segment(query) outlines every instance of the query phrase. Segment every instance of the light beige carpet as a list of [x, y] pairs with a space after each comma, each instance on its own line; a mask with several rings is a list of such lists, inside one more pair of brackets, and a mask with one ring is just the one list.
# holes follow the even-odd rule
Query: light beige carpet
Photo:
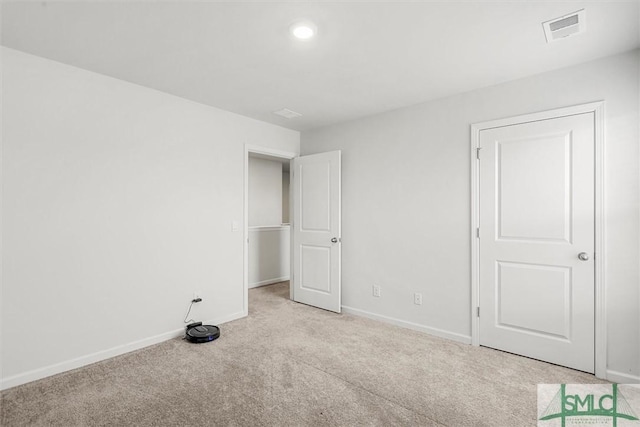
[[288, 282], [250, 290], [250, 316], [221, 326], [222, 335], [217, 341], [197, 345], [176, 339], [83, 368], [4, 391], [1, 395], [0, 424], [4, 426], [318, 426], [326, 425], [341, 426], [375, 425], [384, 426], [536, 426], [536, 384], [541, 383], [601, 383], [591, 375], [485, 348], [477, 348], [354, 316], [335, 314], [288, 301]]

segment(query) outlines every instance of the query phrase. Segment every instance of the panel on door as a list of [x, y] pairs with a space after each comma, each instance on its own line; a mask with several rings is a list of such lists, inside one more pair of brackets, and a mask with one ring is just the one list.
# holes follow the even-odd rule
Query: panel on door
[[480, 344], [592, 373], [594, 369], [594, 227], [594, 113], [569, 116], [482, 130], [480, 134], [480, 288]]
[[292, 165], [293, 222], [293, 258], [292, 273], [294, 301], [337, 312], [341, 312], [341, 284], [340, 280], [341, 262], [341, 224], [340, 220], [341, 198], [340, 184], [341, 152], [336, 151], [295, 158]]

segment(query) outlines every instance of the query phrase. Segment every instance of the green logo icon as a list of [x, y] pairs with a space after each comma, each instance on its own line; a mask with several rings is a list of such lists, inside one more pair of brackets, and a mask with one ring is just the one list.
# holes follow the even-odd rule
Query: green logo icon
[[[566, 384], [561, 384], [559, 389], [543, 413], [539, 420], [544, 421], [560, 418], [562, 427], [565, 427], [566, 419], [572, 417], [607, 417], [611, 419], [613, 427], [617, 427], [617, 423], [618, 419], [625, 419], [637, 422], [638, 418], [616, 384], [611, 384], [611, 393], [607, 392], [603, 393], [584, 393], [567, 394]], [[597, 385], [600, 387], [609, 385]]]

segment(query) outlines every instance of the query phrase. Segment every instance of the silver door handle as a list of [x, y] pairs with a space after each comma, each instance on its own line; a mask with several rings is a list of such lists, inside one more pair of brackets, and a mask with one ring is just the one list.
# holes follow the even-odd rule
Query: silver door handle
[[582, 261], [586, 261], [589, 260], [589, 256], [586, 252], [582, 252], [578, 254], [578, 258]]
[[333, 243], [337, 243], [338, 241], [339, 240], [335, 237], [331, 239], [332, 244]]

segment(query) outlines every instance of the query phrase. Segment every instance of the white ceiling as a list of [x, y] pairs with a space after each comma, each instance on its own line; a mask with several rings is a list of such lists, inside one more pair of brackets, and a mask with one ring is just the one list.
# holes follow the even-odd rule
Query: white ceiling
[[[192, 100], [293, 129], [304, 130], [374, 114], [587, 61], [640, 47], [639, 1], [466, 1], [319, 1], [151, 2], [6, 2], [2, 4], [2, 45], [177, 95]], [[541, 23], [585, 7], [587, 32], [547, 45]], [[289, 24], [300, 19], [309, 19], [318, 25], [319, 36], [309, 43], [292, 40], [288, 33]], [[284, 107], [302, 113], [303, 117], [287, 120], [271, 113]]]

